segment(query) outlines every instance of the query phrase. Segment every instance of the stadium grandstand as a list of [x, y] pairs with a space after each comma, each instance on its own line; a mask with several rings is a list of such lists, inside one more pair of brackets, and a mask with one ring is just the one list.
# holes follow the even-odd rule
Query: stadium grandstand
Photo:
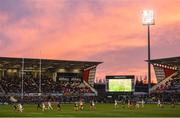
[[3, 102], [4, 96], [14, 96], [25, 99], [23, 100], [26, 101], [26, 98], [27, 99], [33, 102], [36, 100], [38, 100], [38, 96], [53, 96], [54, 98], [61, 97], [63, 102], [63, 100], [67, 101], [73, 101], [73, 98], [85, 96], [95, 96], [97, 95], [97, 91], [93, 88], [94, 84], [94, 80], [96, 72], [96, 67], [103, 62], [76, 61], [59, 60], [45, 59], [23, 58], [0, 57], [0, 93], [1, 99]]
[[0, 57], [0, 116], [8, 117], [12, 116], [21, 117], [61, 117], [66, 116], [71, 117], [75, 116], [80, 117], [86, 116], [87, 117], [108, 117], [116, 116], [114, 117], [123, 116], [136, 116], [140, 117], [145, 116], [180, 116], [179, 110], [180, 96], [180, 75], [179, 73], [180, 57], [161, 59], [155, 59], [150, 61], [154, 68], [158, 83], [152, 86], [150, 95], [148, 92], [148, 84], [142, 81], [148, 77], [140, 77], [140, 80], [135, 82], [135, 75], [107, 75], [105, 83], [94, 83], [97, 66], [103, 62], [75, 61], [44, 59], [24, 58], [20, 58]]
[[155, 85], [150, 89], [151, 93], [173, 93], [180, 94], [180, 57], [173, 57], [169, 58], [166, 58], [150, 60], [150, 63], [153, 65], [155, 73], [157, 80], [157, 84]]

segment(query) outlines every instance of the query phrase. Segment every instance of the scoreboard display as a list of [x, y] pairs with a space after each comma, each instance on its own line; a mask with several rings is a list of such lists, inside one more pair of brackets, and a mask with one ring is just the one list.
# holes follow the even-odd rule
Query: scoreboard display
[[107, 88], [107, 92], [133, 92], [134, 90], [133, 84], [134, 78], [134, 76], [128, 75], [124, 76], [106, 76], [107, 83], [107, 87], [105, 88]]

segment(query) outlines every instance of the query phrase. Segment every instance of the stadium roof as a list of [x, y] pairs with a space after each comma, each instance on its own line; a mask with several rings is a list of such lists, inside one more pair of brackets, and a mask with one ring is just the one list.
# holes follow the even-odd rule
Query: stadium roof
[[[78, 61], [66, 60], [62, 60], [46, 59], [41, 59], [41, 63], [42, 69], [50, 69], [52, 70], [60, 68], [73, 69], [84, 69], [89, 68], [95, 66], [96, 66], [101, 63], [103, 62], [86, 61]], [[22, 60], [23, 58], [6, 57], [0, 57], [0, 68], [3, 69], [9, 69], [7, 68], [17, 69], [22, 67]], [[38, 69], [40, 65], [40, 59], [36, 58], [37, 59], [33, 58], [24, 58], [24, 67], [30, 69]]]
[[[151, 64], [155, 63], [165, 65], [171, 66], [175, 66], [180, 65], [180, 57], [169, 57], [171, 58], [166, 58], [154, 59], [150, 60], [150, 63], [153, 63]], [[147, 60], [146, 59], [146, 61], [147, 61]]]

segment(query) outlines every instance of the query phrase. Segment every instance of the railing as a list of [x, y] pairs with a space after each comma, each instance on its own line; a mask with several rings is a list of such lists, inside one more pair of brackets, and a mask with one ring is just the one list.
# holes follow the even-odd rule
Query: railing
[[98, 93], [98, 92], [85, 81], [82, 82], [92, 90], [90, 91], [93, 91], [97, 97]]

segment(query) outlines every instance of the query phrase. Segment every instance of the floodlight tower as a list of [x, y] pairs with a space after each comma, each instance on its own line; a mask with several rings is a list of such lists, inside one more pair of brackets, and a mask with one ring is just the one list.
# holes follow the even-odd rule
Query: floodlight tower
[[151, 68], [150, 61], [151, 57], [150, 48], [150, 26], [155, 24], [154, 14], [153, 10], [143, 10], [142, 15], [142, 24], [147, 26], [148, 30], [148, 91], [150, 94], [151, 82]]

